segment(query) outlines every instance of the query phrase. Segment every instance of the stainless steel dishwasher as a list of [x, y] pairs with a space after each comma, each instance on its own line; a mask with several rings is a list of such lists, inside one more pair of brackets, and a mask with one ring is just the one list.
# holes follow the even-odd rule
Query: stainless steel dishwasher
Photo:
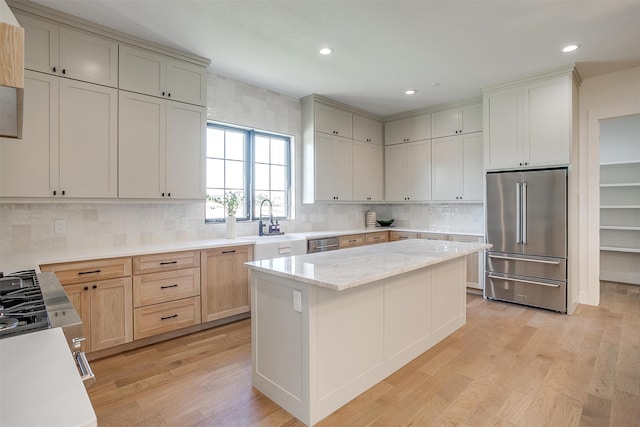
[[307, 253], [314, 253], [335, 250], [339, 249], [339, 241], [338, 237], [328, 237], [330, 238], [309, 239], [307, 249], [308, 247]]

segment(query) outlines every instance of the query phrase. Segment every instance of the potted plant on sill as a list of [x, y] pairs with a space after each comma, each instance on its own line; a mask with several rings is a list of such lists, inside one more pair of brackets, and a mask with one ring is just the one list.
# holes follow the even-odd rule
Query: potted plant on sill
[[235, 215], [237, 210], [244, 199], [244, 195], [239, 191], [232, 191], [230, 192], [225, 192], [223, 196], [224, 197], [207, 195], [207, 199], [219, 205], [222, 205], [226, 213], [225, 221], [226, 223], [226, 238], [233, 239], [236, 237], [236, 219]]

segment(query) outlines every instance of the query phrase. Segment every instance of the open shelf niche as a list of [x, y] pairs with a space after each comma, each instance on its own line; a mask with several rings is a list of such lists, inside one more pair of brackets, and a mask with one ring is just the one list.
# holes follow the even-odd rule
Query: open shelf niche
[[640, 217], [640, 114], [618, 118], [603, 120], [601, 124], [600, 148], [601, 152], [600, 183], [600, 279], [640, 285]]

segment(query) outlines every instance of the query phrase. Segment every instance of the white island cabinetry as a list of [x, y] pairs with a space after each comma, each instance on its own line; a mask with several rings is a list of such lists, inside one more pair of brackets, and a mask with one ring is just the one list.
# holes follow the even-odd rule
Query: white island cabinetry
[[400, 368], [465, 324], [466, 297], [465, 284], [466, 255], [485, 249], [488, 245], [480, 244], [411, 239], [321, 253], [247, 263], [251, 272], [252, 341], [253, 385], [307, 425], [313, 425], [358, 395]]

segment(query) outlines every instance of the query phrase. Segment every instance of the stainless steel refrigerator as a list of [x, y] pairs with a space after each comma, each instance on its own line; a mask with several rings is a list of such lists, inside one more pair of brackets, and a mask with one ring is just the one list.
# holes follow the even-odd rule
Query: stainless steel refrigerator
[[555, 168], [542, 170], [491, 172], [486, 173], [487, 242], [494, 245], [486, 254], [485, 296], [490, 299], [507, 301], [564, 312], [567, 308], [567, 168]]

